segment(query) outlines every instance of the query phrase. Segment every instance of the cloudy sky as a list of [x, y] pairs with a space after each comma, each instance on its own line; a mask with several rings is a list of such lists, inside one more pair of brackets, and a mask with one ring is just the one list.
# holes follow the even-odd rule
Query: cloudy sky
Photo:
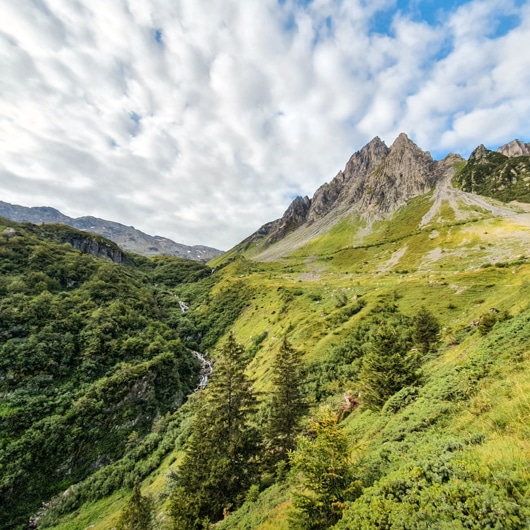
[[389, 146], [402, 130], [437, 159], [452, 151], [466, 155], [481, 142], [492, 149], [515, 138], [530, 141], [530, 0], [130, 0], [0, 0], [0, 200], [27, 206], [52, 206], [71, 216], [94, 215], [119, 222], [187, 244], [204, 244], [227, 250], [268, 221], [278, 218], [297, 194], [309, 195], [343, 168], [349, 156], [378, 134]]

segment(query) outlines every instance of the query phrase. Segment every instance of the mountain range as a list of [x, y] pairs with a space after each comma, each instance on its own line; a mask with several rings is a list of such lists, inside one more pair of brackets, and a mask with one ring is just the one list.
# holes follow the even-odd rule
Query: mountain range
[[0, 201], [0, 216], [19, 222], [29, 222], [35, 224], [63, 224], [84, 231], [101, 235], [117, 244], [123, 250], [145, 256], [168, 255], [205, 262], [222, 254], [220, 250], [201, 245], [188, 246], [158, 235], [152, 236], [134, 228], [116, 222], [89, 216], [74, 218], [65, 215], [56, 209], [49, 207], [27, 207], [15, 205]]
[[429, 152], [423, 151], [402, 132], [389, 148], [378, 136], [350, 157], [345, 167], [328, 183], [323, 184], [311, 197], [296, 197], [280, 219], [267, 223], [230, 251], [228, 255], [238, 252], [258, 260], [270, 260], [285, 256], [327, 232], [334, 226], [346, 219], [357, 222], [357, 228], [349, 234], [359, 244], [370, 234], [373, 223], [388, 218], [412, 199], [430, 193], [436, 198], [430, 218], [444, 201], [448, 201], [455, 210], [455, 215], [467, 215], [458, 209], [458, 203], [473, 203], [478, 207], [500, 214], [511, 215], [517, 211], [517, 205], [504, 207], [479, 199], [476, 193], [505, 202], [530, 202], [530, 144], [515, 140], [499, 148], [496, 152], [487, 149], [482, 145], [475, 149], [467, 162], [458, 154], [450, 154], [440, 161], [433, 160]]

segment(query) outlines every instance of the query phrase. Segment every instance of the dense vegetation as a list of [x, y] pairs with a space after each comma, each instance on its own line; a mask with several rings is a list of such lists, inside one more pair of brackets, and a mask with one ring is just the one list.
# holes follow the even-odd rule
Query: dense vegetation
[[457, 175], [455, 181], [464, 191], [476, 193], [498, 199], [504, 202], [515, 200], [530, 202], [530, 156], [509, 157], [497, 152], [485, 150], [485, 154], [477, 158], [472, 157]]
[[[18, 225], [4, 220], [4, 236], [0, 244], [0, 390], [2, 398], [0, 410], [0, 518], [3, 528], [21, 527], [45, 500], [74, 484], [89, 480], [90, 485], [75, 492], [79, 502], [93, 499], [123, 485], [131, 485], [135, 475], [144, 476], [159, 464], [164, 452], [161, 446], [170, 416], [196, 387], [200, 365], [189, 347], [199, 349], [219, 338], [241, 309], [241, 305], [231, 304], [230, 309], [202, 319], [199, 311], [183, 312], [179, 296], [186, 296], [186, 306], [207, 295], [213, 307], [219, 309], [231, 295], [230, 289], [213, 296], [210, 292], [216, 281], [204, 264], [173, 258], [146, 259], [129, 255], [126, 266], [74, 250], [70, 244], [60, 244], [66, 233], [77, 241], [94, 238], [65, 227]], [[126, 461], [145, 444], [151, 444], [148, 454], [154, 460], [142, 470]], [[113, 468], [114, 474], [98, 482], [96, 478]], [[98, 236], [96, 250], [108, 243]], [[166, 442], [165, 453], [171, 448]]]

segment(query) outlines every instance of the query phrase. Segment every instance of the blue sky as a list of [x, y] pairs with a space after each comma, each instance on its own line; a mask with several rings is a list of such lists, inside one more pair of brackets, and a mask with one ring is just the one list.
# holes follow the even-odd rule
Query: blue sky
[[28, 206], [50, 205], [71, 216], [92, 215], [107, 218], [189, 244], [205, 244], [225, 249], [239, 242], [261, 225], [282, 215], [294, 194], [312, 195], [321, 184], [332, 179], [355, 151], [377, 135], [390, 145], [402, 131], [437, 159], [452, 151], [467, 156], [480, 142], [493, 149], [513, 139], [530, 140], [530, 16], [530, 0], [244, 0], [3, 0], [0, 24], [0, 200]]

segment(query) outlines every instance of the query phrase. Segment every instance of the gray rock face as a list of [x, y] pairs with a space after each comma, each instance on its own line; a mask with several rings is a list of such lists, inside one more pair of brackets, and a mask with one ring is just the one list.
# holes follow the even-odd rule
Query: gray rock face
[[126, 226], [119, 223], [89, 216], [72, 218], [51, 207], [38, 207], [30, 208], [11, 204], [0, 201], [0, 216], [19, 222], [29, 222], [37, 224], [60, 223], [84, 231], [104, 236], [117, 244], [124, 250], [147, 256], [164, 255], [171, 255], [198, 261], [208, 261], [221, 254], [222, 251], [202, 245], [189, 246], [174, 242], [170, 239], [159, 236], [152, 236], [144, 233], [131, 226]]
[[359, 151], [353, 154], [343, 170], [338, 173], [330, 182], [323, 185], [316, 191], [312, 199], [297, 197], [281, 218], [265, 225], [245, 241], [248, 245], [269, 235], [269, 244], [275, 243], [297, 228], [305, 224], [309, 225], [337, 211], [354, 211], [361, 214], [383, 214], [394, 211], [405, 204], [411, 198], [429, 192], [439, 179], [444, 170], [439, 162], [434, 161], [429, 153], [423, 151], [402, 132], [389, 149], [380, 138], [376, 137]]
[[303, 197], [297, 196], [274, 227], [272, 227], [273, 234], [270, 241], [273, 242], [281, 239], [306, 221], [311, 204], [310, 200], [307, 196]]
[[384, 213], [391, 212], [402, 206], [411, 198], [426, 193], [432, 189], [438, 179], [437, 163], [433, 161], [430, 153], [423, 151], [403, 133], [398, 136], [391, 147], [387, 156], [377, 170], [371, 173], [366, 180], [365, 191], [359, 201], [359, 210], [377, 213]]
[[512, 157], [530, 155], [530, 143], [526, 143], [526, 144], [519, 140], [516, 139], [498, 148], [498, 152], [504, 154], [505, 156]]
[[360, 201], [366, 192], [367, 178], [372, 173], [383, 163], [390, 150], [378, 137], [376, 137], [359, 151], [353, 154], [343, 170], [329, 183], [324, 184], [315, 192], [308, 217], [308, 221], [314, 221], [328, 214], [335, 207], [342, 205], [351, 205]]
[[115, 263], [121, 264], [126, 262], [125, 254], [116, 246], [97, 241], [89, 237], [79, 237], [71, 236], [69, 237], [65, 237], [62, 241], [69, 244], [74, 248], [84, 253], [90, 254], [97, 257], [109, 259]]

